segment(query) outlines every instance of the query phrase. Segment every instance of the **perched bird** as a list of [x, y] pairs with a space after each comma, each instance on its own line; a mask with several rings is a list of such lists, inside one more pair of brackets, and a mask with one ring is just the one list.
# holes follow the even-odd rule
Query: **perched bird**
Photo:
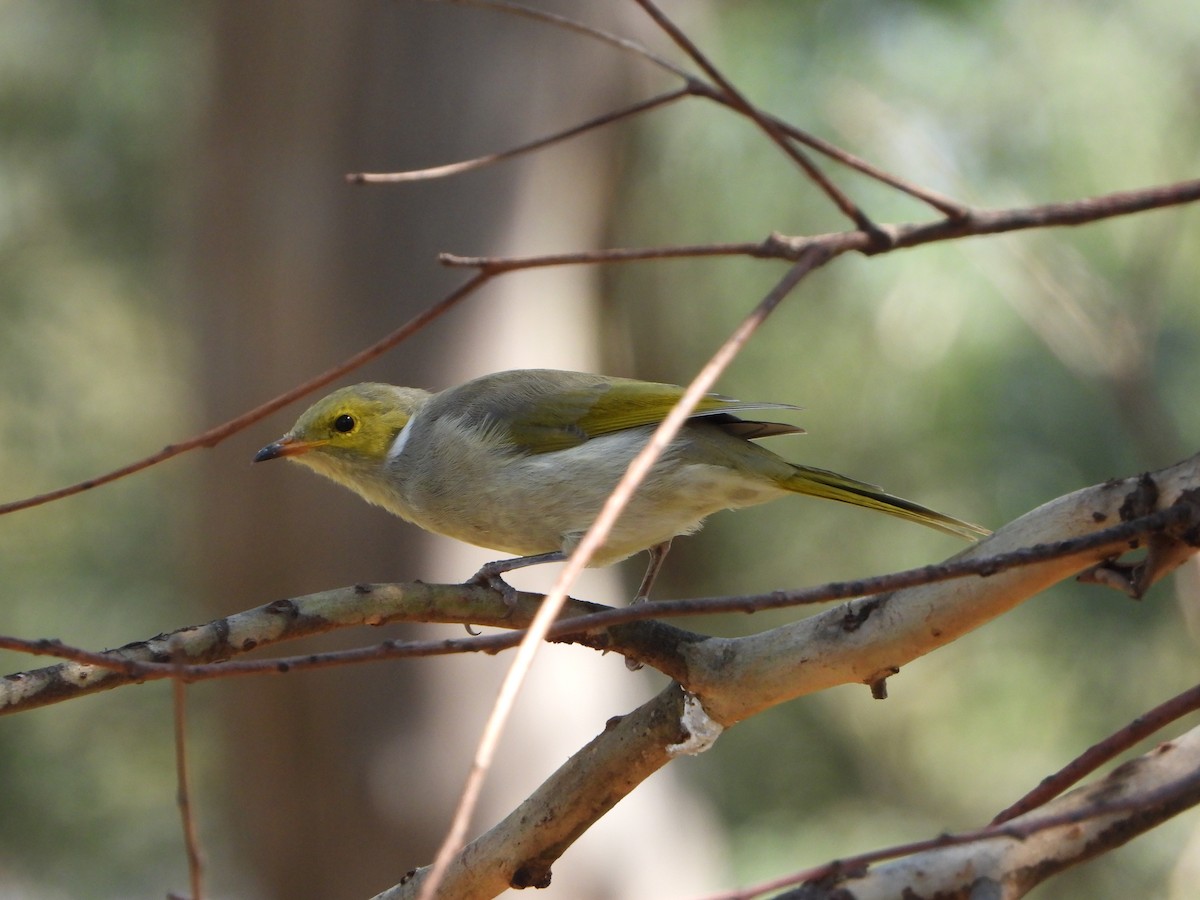
[[[565, 559], [595, 519], [607, 497], [635, 455], [683, 393], [679, 386], [557, 370], [518, 370], [487, 375], [438, 393], [369, 382], [337, 390], [307, 409], [287, 434], [256, 453], [255, 462], [285, 457], [301, 463], [426, 530], [518, 556], [488, 564], [472, 580], [496, 586], [511, 600], [513, 591], [499, 576], [518, 567]], [[710, 393], [703, 400], [647, 476], [590, 565], [605, 566], [647, 549], [652, 557], [637, 598], [646, 599], [673, 537], [696, 531], [708, 515], [721, 509], [749, 507], [795, 492], [836, 500], [884, 512], [969, 539], [988, 534], [986, 530], [883, 492], [879, 488], [829, 471], [793, 464], [754, 443], [753, 439], [803, 432], [797, 426], [741, 419], [733, 414], [756, 409], [799, 409], [786, 404], [744, 402]]]

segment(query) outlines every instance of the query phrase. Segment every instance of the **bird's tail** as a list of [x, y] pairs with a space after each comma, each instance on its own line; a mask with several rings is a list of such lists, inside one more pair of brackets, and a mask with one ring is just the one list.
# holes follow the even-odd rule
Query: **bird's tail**
[[937, 512], [910, 501], [890, 495], [877, 487], [827, 470], [795, 465], [795, 473], [783, 481], [781, 486], [795, 492], [838, 501], [883, 512], [970, 540], [974, 540], [992, 533], [985, 528]]

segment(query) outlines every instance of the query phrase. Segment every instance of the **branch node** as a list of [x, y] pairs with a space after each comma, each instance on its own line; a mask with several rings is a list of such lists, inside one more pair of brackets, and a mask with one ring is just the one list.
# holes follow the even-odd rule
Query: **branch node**
[[547, 888], [551, 885], [552, 874], [551, 870], [541, 864], [526, 864], [516, 868], [509, 882], [510, 886], [516, 889], [524, 889], [528, 888], [543, 889]]
[[772, 231], [761, 243], [753, 255], [759, 258], [782, 258], [795, 262], [811, 243], [811, 238], [786, 235], [777, 231]]
[[[1155, 511], [1161, 497], [1158, 485], [1149, 473], [1143, 473], [1118, 510], [1123, 522], [1156, 515], [1163, 523], [1145, 536], [1146, 554], [1141, 559], [1123, 561], [1117, 558], [1105, 560], [1080, 574], [1077, 581], [1110, 587], [1139, 601], [1151, 586], [1194, 554], [1195, 548], [1200, 545], [1200, 489], [1185, 490], [1167, 509]], [[1142, 540], [1130, 540], [1130, 549], [1141, 547]]]
[[859, 229], [866, 237], [867, 242], [861, 251], [864, 256], [870, 256], [875, 255], [893, 250], [897, 244], [897, 235], [893, 230], [875, 223], [868, 218], [861, 212], [856, 218], [856, 223]]

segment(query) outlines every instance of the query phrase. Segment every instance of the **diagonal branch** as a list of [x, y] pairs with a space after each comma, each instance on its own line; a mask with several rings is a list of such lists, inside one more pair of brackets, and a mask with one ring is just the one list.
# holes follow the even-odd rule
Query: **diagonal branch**
[[889, 235], [888, 248], [879, 251], [862, 231], [848, 231], [806, 236], [793, 236], [775, 233], [760, 241], [634, 248], [620, 248], [520, 257], [472, 257], [443, 253], [438, 259], [447, 266], [473, 268], [492, 274], [565, 265], [615, 264], [665, 259], [735, 256], [796, 261], [807, 248], [816, 245], [835, 256], [850, 252], [873, 253], [912, 248], [930, 243], [1039, 228], [1078, 226], [1147, 211], [1194, 203], [1200, 200], [1200, 178], [1060, 202], [997, 209], [975, 208], [958, 218], [922, 222], [883, 224], [876, 226]]
[[[725, 91], [695, 77], [686, 70], [635, 41], [551, 12], [501, 0], [428, 0], [436, 3], [484, 8], [536, 21], [580, 34], [641, 58], [686, 82], [685, 92], [710, 99], [740, 114], [746, 111]], [[958, 218], [966, 214], [967, 208], [954, 199], [883, 170], [828, 141], [761, 110], [757, 110], [764, 120], [792, 139], [866, 176], [896, 189], [926, 203], [951, 218]], [[452, 174], [477, 166], [466, 163], [367, 178], [371, 181], [398, 181]], [[515, 150], [481, 157], [479, 163], [499, 161], [520, 152]], [[549, 138], [523, 146], [525, 150], [551, 142]], [[349, 175], [350, 181], [359, 181], [359, 175]]]
[[111, 471], [78, 483], [16, 501], [0, 504], [0, 516], [71, 496], [112, 482], [198, 448], [212, 448], [234, 434], [300, 398], [326, 385], [383, 354], [445, 313], [459, 302], [472, 294], [492, 277], [490, 273], [480, 272], [465, 283], [382, 338], [333, 367], [266, 402], [228, 421], [178, 443], [170, 444], [158, 452]]
[[[444, 870], [439, 895], [467, 900], [494, 897], [509, 888], [547, 887], [552, 863], [594, 823], [647, 778], [671, 760], [666, 749], [686, 737], [679, 724], [683, 710], [683, 693], [673, 684], [630, 714], [610, 720], [604, 731], [571, 758], [499, 824], [455, 854]], [[429, 884], [430, 866], [411, 873], [401, 883], [379, 894], [374, 900], [412, 900]]]
[[654, 53], [638, 42], [583, 23], [571, 18], [548, 11], [505, 0], [426, 0], [435, 4], [465, 6], [491, 10], [533, 20], [594, 39], [618, 49], [635, 55], [666, 71], [686, 80], [692, 79], [687, 71], [664, 57]]
[[809, 248], [728, 337], [697, 374], [614, 487], [597, 516], [576, 545], [521, 642], [484, 729], [455, 814], [420, 894], [422, 900], [433, 900], [447, 867], [460, 847], [500, 737], [537, 650], [562, 608], [570, 587], [607, 539], [610, 531], [640, 485], [706, 393], [767, 318], [803, 279], [832, 258], [818, 247]]
[[650, 0], [635, 0], [651, 18], [705, 73], [721, 90], [733, 108], [750, 118], [776, 145], [780, 147], [855, 225], [865, 234], [880, 237], [873, 223], [857, 205], [821, 171], [803, 151], [789, 140], [778, 125], [747, 100], [743, 94], [716, 67], [689, 37], [680, 29]]
[[502, 151], [467, 160], [421, 169], [387, 173], [350, 173], [345, 176], [348, 182], [354, 184], [365, 184], [402, 183], [434, 179], [462, 174], [548, 147], [596, 129], [670, 104], [694, 93], [690, 86], [685, 86], [595, 117], [574, 126]]
[[[1200, 728], [1196, 728], [1115, 769], [1103, 780], [1076, 790], [1039, 809], [1011, 821], [964, 834], [944, 836], [920, 842], [920, 852], [864, 872], [866, 863], [911, 851], [907, 846], [851, 857], [749, 890], [728, 893], [710, 900], [746, 900], [769, 893], [781, 900], [838, 900], [847, 896], [863, 900], [916, 896], [952, 898], [997, 897], [1018, 898], [1057, 873], [1114, 849], [1200, 803]], [[804, 887], [785, 894], [775, 894], [776, 889], [804, 881]]]
[[441, 256], [444, 264], [479, 268], [474, 277], [391, 333], [328, 370], [277, 397], [222, 424], [102, 475], [31, 497], [0, 504], [0, 516], [78, 494], [138, 472], [198, 448], [212, 448], [235, 433], [390, 350], [480, 288], [488, 279], [508, 271], [562, 265], [613, 263], [665, 258], [737, 255], [795, 261], [814, 244], [832, 256], [854, 251], [870, 254], [960, 238], [1035, 228], [1079, 225], [1138, 212], [1200, 201], [1200, 179], [1038, 206], [993, 210], [975, 209], [962, 218], [876, 227], [890, 235], [882, 250], [871, 236], [859, 230], [806, 237], [771, 236], [757, 243], [722, 244], [669, 248], [623, 249], [519, 258]]
[[1200, 709], [1200, 684], [1181, 693], [1139, 716], [1123, 728], [1089, 748], [1061, 770], [1045, 778], [1031, 791], [997, 815], [992, 824], [1001, 824], [1039, 807], [1119, 755], [1174, 721]]
[[[701, 697], [710, 716], [726, 726], [777, 704], [840, 684], [867, 684], [878, 692], [884, 681], [904, 665], [999, 616], [1053, 584], [1131, 549], [1128, 543], [1116, 541], [1109, 545], [1027, 566], [1009, 568], [986, 577], [919, 586], [889, 594], [852, 601], [831, 610], [751, 636], [734, 639], [717, 638], [680, 648], [687, 667], [686, 688]], [[1157, 490], [1154, 508], [1163, 509], [1178, 502], [1193, 508], [1200, 499], [1200, 454], [1156, 473], [1102, 483], [1056, 499], [1028, 513], [955, 558], [971, 559], [1100, 531], [1104, 524], [1127, 516], [1131, 499], [1140, 501]], [[1148, 557], [1146, 578], [1152, 582], [1183, 561], [1181, 554], [1164, 552], [1162, 569]], [[1200, 544], [1200, 530], [1193, 524], [1175, 539], [1192, 554]]]
[[[920, 587], [849, 604], [758, 635], [733, 639], [710, 638], [681, 649], [688, 664], [685, 688], [698, 698], [717, 731], [776, 704], [838, 684], [857, 683], [876, 685], [897, 672], [899, 666], [1006, 612], [1050, 585], [1128, 548], [1128, 543], [1115, 541], [1108, 546], [970, 581]], [[466, 898], [493, 896], [505, 887], [541, 886], [548, 880], [550, 865], [570, 843], [640, 781], [667, 763], [684, 727], [682, 698], [673, 686], [601, 735], [567, 762], [538, 792], [493, 830], [449, 859], [439, 874], [443, 895]], [[1200, 498], [1200, 455], [1166, 470], [1091, 487], [1046, 504], [1015, 521], [984, 542], [1005, 549], [1028, 541], [1047, 542], [1099, 529], [1102, 522], [1119, 518], [1154, 493], [1160, 508], [1179, 502], [1193, 507]], [[375, 899], [398, 900], [430, 889], [431, 869], [425, 869]], [[1200, 541], [1194, 522], [1176, 537], [1194, 548]], [[963, 553], [968, 559], [983, 549], [978, 546]], [[613, 785], [612, 772], [622, 775]]]

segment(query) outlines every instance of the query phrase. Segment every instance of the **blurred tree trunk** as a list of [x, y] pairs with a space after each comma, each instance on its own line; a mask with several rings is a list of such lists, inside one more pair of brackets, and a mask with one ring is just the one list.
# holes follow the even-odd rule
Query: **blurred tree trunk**
[[[572, 123], [617, 101], [623, 57], [557, 31], [478, 11], [377, 3], [269, 2], [246, 4], [227, 0], [212, 7], [214, 80], [195, 196], [192, 285], [203, 341], [200, 371], [208, 421], [222, 420], [322, 370], [392, 329], [465, 277], [436, 267], [435, 253], [568, 250], [597, 243], [604, 226], [609, 179], [602, 154], [607, 134], [479, 174], [405, 187], [349, 187], [343, 172], [421, 167], [494, 151]], [[396, 664], [226, 684], [216, 707], [228, 730], [227, 768], [236, 844], [264, 897], [365, 897], [393, 883], [405, 869], [430, 860], [479, 728], [477, 705], [491, 703], [498, 677], [455, 659], [452, 665]], [[198, 556], [213, 615], [345, 583], [430, 577], [428, 538], [342, 490], [282, 464], [250, 468], [251, 454], [289, 425], [298, 407], [223, 446], [205, 461], [204, 516]], [[588, 312], [592, 276], [578, 270], [491, 290], [353, 378], [438, 387], [494, 368], [540, 364], [594, 366], [596, 327]], [[596, 709], [591, 734], [621, 707]], [[371, 642], [387, 634], [348, 635], [342, 644]], [[440, 577], [465, 577], [472, 570], [465, 563]], [[518, 356], [531, 341], [541, 346], [529, 359]], [[598, 878], [592, 896], [613, 896]], [[452, 680], [435, 688], [436, 672]]]

